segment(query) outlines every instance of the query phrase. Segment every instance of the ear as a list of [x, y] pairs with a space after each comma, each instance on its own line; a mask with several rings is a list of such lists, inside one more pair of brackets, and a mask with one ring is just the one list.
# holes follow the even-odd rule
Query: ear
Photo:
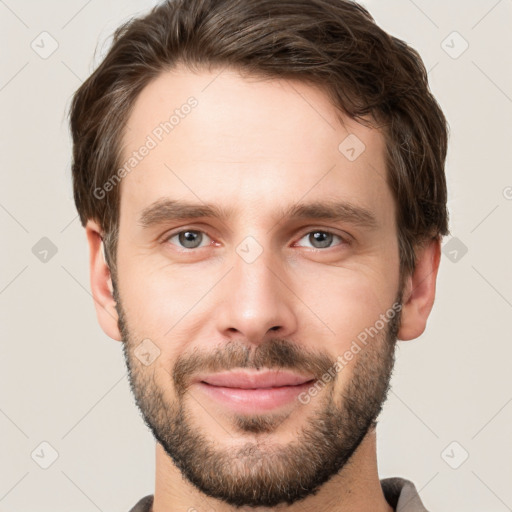
[[86, 226], [86, 232], [89, 249], [90, 281], [91, 288], [99, 323], [103, 331], [111, 338], [118, 341], [122, 341], [122, 337], [118, 325], [118, 315], [116, 310], [110, 270], [105, 259], [103, 250], [103, 245], [100, 228], [96, 222], [89, 220]]
[[430, 314], [434, 301], [435, 295], [437, 274], [440, 261], [440, 238], [435, 238], [418, 248], [416, 254], [417, 262], [414, 272], [405, 279], [401, 318], [401, 322], [397, 337], [400, 340], [411, 340], [417, 338], [424, 332], [429, 314]]

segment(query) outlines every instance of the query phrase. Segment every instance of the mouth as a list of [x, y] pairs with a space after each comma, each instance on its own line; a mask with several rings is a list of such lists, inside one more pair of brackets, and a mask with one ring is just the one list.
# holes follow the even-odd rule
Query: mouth
[[308, 375], [303, 375], [288, 371], [260, 370], [262, 371], [234, 371], [217, 373], [201, 376], [195, 380], [194, 385], [209, 398], [226, 407], [236, 412], [247, 413], [260, 413], [295, 403], [299, 395], [307, 390], [315, 381], [315, 377]]

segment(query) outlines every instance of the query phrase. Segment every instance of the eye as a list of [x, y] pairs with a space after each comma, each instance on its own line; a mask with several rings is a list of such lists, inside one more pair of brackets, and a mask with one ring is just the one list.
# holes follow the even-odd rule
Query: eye
[[[199, 230], [183, 230], [167, 237], [165, 241], [178, 245], [186, 249], [196, 249], [201, 247], [201, 243], [205, 240], [209, 239], [208, 235], [203, 232]], [[171, 241], [177, 237], [177, 244]], [[207, 242], [204, 246], [210, 245]]]
[[330, 248], [332, 243], [335, 238], [340, 239], [341, 243], [336, 245], [348, 244], [349, 242], [340, 236], [335, 234], [328, 231], [320, 230], [316, 230], [310, 232], [301, 238], [300, 240], [306, 238], [311, 245], [309, 246], [315, 249], [319, 249]]

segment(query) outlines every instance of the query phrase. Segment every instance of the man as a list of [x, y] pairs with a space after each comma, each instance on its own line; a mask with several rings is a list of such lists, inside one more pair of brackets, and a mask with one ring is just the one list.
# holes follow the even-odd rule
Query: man
[[433, 304], [442, 236], [448, 234], [444, 165], [447, 142], [446, 120], [428, 88], [426, 71], [416, 51], [382, 31], [363, 7], [345, 0], [171, 0], [119, 28], [104, 61], [75, 94], [70, 115], [74, 146], [73, 173], [75, 199], [90, 247], [91, 285], [100, 324], [109, 337], [122, 341], [132, 390], [145, 421], [157, 440], [155, 491], [131, 509], [138, 512], [263, 510], [316, 511], [426, 511], [412, 482], [402, 478], [378, 479], [375, 426], [389, 387], [397, 339], [410, 340], [422, 335]]

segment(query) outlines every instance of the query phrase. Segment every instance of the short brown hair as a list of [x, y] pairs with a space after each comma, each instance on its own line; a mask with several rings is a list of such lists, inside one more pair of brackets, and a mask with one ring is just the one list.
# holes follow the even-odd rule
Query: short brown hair
[[192, 69], [228, 67], [247, 74], [271, 78], [296, 79], [321, 87], [341, 112], [362, 123], [372, 123], [381, 130], [386, 140], [387, 180], [397, 205], [397, 220], [400, 255], [400, 274], [402, 278], [415, 269], [415, 248], [424, 242], [448, 234], [447, 192], [444, 166], [447, 148], [448, 129], [445, 117], [429, 89], [427, 73], [418, 53], [402, 41], [389, 35], [377, 26], [368, 11], [353, 1], [341, 0], [168, 0], [155, 7], [144, 17], [131, 19], [116, 30], [109, 51], [99, 66], [75, 93], [70, 110], [70, 122], [73, 140], [73, 159], [72, 170], [75, 202], [83, 225], [91, 218], [98, 222], [104, 234], [111, 267], [115, 266], [115, 257], [119, 217], [119, 187], [114, 187], [100, 200], [93, 192], [111, 178], [120, 165], [122, 139], [125, 125], [137, 97], [144, 87], [161, 74], [180, 63]]

